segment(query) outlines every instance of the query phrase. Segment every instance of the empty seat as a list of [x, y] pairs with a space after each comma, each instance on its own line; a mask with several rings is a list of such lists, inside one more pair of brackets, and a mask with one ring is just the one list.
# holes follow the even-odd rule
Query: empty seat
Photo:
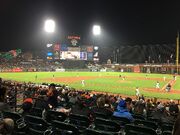
[[123, 127], [127, 124], [130, 124], [131, 122], [128, 118], [122, 117], [113, 116], [110, 118], [114, 121], [115, 121], [121, 125], [121, 127]]
[[119, 133], [109, 132], [102, 131], [91, 129], [87, 128], [89, 129], [85, 129], [87, 130], [82, 134], [87, 135], [115, 135]]
[[155, 131], [158, 127], [157, 123], [155, 122], [144, 120], [135, 120], [134, 123], [136, 125], [144, 126], [154, 129]]
[[69, 123], [70, 123], [77, 126], [78, 128], [82, 130], [83, 129], [87, 129], [85, 128], [89, 127], [90, 123], [90, 121], [88, 117], [83, 115], [75, 114], [70, 114], [69, 117]]
[[60, 132], [64, 135], [79, 135], [80, 133], [77, 127], [71, 124], [57, 121], [53, 121], [52, 124], [53, 131], [62, 131]]
[[168, 131], [172, 132], [173, 128], [173, 125], [171, 124], [163, 124], [161, 127], [162, 132], [167, 131]]
[[110, 117], [105, 114], [106, 113], [98, 112], [94, 112], [94, 114], [95, 118], [99, 118], [108, 119]]
[[162, 135], [172, 135], [172, 131], [164, 131], [163, 130]]
[[136, 119], [145, 120], [144, 116], [135, 114], [132, 114], [133, 118]]
[[154, 129], [146, 127], [129, 124], [126, 124], [125, 128], [124, 132], [125, 130], [126, 135], [157, 135], [156, 131]]
[[111, 132], [115, 132], [113, 133], [118, 132], [121, 130], [120, 124], [117, 123], [117, 122], [110, 120], [103, 119], [99, 118], [96, 118], [94, 122], [94, 129], [97, 130]]
[[36, 130], [43, 131], [48, 130], [46, 129], [50, 126], [46, 123], [46, 121], [39, 117], [28, 115], [25, 116], [25, 121], [28, 123], [29, 127]]
[[44, 135], [44, 131], [38, 130], [31, 128], [29, 128], [29, 132], [28, 135]]

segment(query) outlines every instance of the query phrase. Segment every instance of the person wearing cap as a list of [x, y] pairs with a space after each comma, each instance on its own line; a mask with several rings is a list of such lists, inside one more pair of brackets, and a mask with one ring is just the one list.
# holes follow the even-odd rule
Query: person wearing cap
[[130, 121], [134, 121], [134, 119], [131, 114], [128, 110], [126, 106], [126, 101], [124, 100], [120, 100], [119, 104], [118, 102], [117, 110], [115, 112], [114, 110], [113, 116], [122, 117], [124, 117], [130, 120]]

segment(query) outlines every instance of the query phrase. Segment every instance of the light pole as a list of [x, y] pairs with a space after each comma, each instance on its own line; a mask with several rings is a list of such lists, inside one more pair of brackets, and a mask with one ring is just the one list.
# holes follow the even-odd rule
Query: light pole
[[93, 35], [95, 35], [96, 36], [101, 34], [101, 27], [98, 25], [94, 25], [93, 28]]
[[98, 25], [94, 25], [92, 30], [93, 34], [95, 37], [93, 38], [94, 42], [95, 45], [95, 38], [101, 34], [101, 27]]
[[[51, 19], [47, 19], [49, 20], [45, 20], [44, 25], [44, 31], [48, 34], [46, 38], [46, 51], [50, 52], [48, 51], [52, 52], [53, 51], [49, 48], [52, 48], [52, 44], [50, 43], [51, 39], [50, 41], [51, 37], [52, 33], [56, 32], [55, 31], [55, 21]], [[47, 54], [49, 55], [46, 54], [46, 57], [50, 59], [54, 59], [51, 57], [53, 56], [51, 52], [51, 55]], [[50, 33], [51, 35], [49, 35]]]
[[55, 30], [55, 21], [50, 19], [48, 20], [46, 20], [44, 26], [44, 30], [48, 33], [53, 33]]
[[[98, 47], [95, 42], [96, 38], [101, 34], [101, 27], [98, 25], [94, 25], [92, 30], [93, 34], [95, 37], [93, 39], [94, 43], [92, 44], [96, 45], [94, 47], [94, 53], [96, 54], [97, 53], [98, 55]], [[93, 56], [98, 58], [100, 56]]]

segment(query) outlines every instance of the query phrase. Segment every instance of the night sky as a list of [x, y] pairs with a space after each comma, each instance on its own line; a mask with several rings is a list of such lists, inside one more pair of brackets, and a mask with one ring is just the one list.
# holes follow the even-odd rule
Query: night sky
[[[153, 0], [48, 0], [1, 0], [0, 5], [0, 35], [0, 51], [7, 51], [11, 49], [21, 48], [24, 50], [37, 50], [44, 47], [46, 42], [50, 41], [60, 43], [68, 35], [80, 35], [84, 44], [91, 44], [91, 42], [95, 40], [97, 44], [101, 45], [105, 47], [127, 45], [137, 45], [160, 44], [169, 44], [175, 43], [175, 40], [178, 29], [180, 29], [180, 1], [172, 0], [173, 1]], [[43, 29], [44, 21], [49, 18], [56, 20], [56, 31], [52, 36], [45, 33]], [[92, 35], [92, 28], [93, 24], [99, 24], [102, 28], [102, 35], [94, 39]]]

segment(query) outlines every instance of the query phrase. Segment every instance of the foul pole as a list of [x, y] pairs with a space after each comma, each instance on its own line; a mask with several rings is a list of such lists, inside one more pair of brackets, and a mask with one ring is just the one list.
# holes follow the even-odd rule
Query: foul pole
[[177, 33], [176, 44], [176, 70], [178, 74], [179, 59], [179, 32]]

